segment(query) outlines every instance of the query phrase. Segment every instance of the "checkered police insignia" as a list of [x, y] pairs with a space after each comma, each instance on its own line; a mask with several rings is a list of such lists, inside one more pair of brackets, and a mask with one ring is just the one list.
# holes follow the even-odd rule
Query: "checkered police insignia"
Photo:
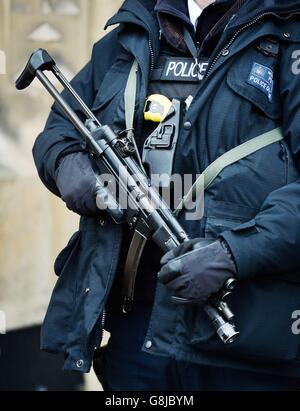
[[249, 84], [255, 87], [264, 93], [267, 97], [271, 104], [273, 100], [274, 78], [274, 74], [273, 70], [268, 67], [256, 62], [254, 62], [249, 76], [247, 82]]

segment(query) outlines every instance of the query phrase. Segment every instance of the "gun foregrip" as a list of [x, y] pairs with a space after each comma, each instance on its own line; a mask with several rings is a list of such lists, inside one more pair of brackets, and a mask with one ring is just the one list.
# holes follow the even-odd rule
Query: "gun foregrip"
[[28, 87], [32, 83], [36, 76], [37, 70], [51, 70], [55, 66], [55, 62], [45, 49], [37, 49], [31, 56], [25, 68], [22, 73], [16, 81], [16, 87], [18, 90], [22, 90]]

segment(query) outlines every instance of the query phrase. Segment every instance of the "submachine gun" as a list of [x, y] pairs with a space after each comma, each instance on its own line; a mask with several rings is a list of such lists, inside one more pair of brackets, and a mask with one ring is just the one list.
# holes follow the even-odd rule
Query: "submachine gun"
[[[114, 133], [108, 125], [102, 125], [69, 83], [46, 50], [38, 49], [31, 56], [23, 72], [16, 82], [16, 89], [21, 90], [27, 88], [36, 77], [51, 95], [66, 116], [81, 134], [84, 148], [92, 157], [101, 171], [105, 170], [114, 177], [120, 189], [124, 190], [131, 204], [130, 210], [123, 210], [118, 201], [118, 196], [114, 196], [106, 189], [105, 185], [99, 187], [100, 195], [110, 216], [118, 223], [127, 222], [131, 229], [136, 231], [141, 230], [158, 245], [163, 252], [168, 252], [189, 239], [187, 234], [155, 188], [151, 186], [148, 178], [136, 159], [136, 147], [128, 136], [120, 136]], [[219, 337], [226, 345], [235, 341], [239, 334], [232, 321], [234, 316], [224, 299], [234, 289], [235, 279], [226, 282], [221, 293], [210, 300], [208, 304], [203, 308], [214, 326]], [[64, 88], [71, 94], [87, 119], [84, 123], [60, 94], [58, 90], [45, 73], [45, 71], [51, 71]]]

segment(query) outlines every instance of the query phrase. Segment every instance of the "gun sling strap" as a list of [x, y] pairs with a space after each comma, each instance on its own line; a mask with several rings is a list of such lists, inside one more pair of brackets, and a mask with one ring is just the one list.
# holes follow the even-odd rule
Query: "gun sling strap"
[[193, 198], [197, 198], [199, 194], [203, 193], [215, 180], [225, 168], [274, 143], [284, 139], [282, 132], [280, 128], [276, 128], [257, 137], [249, 140], [227, 152], [210, 164], [199, 177], [188, 193], [176, 209], [175, 214], [179, 215], [182, 210], [191, 202]]
[[[277, 128], [251, 139], [227, 152], [214, 161], [197, 179], [195, 183], [176, 209], [174, 213], [177, 216], [190, 204], [193, 198], [196, 198], [200, 195], [211, 185], [224, 169], [231, 165], [268, 146], [284, 139], [281, 128]], [[126, 297], [125, 301], [130, 304], [133, 300], [135, 283], [140, 260], [144, 249], [148, 239], [137, 227], [132, 240], [127, 259], [124, 272], [124, 294]], [[135, 102], [137, 91], [137, 76], [138, 64], [135, 59], [128, 78], [124, 96], [125, 104], [126, 128], [132, 132], [132, 138], [134, 141], [133, 124], [134, 120]], [[129, 307], [124, 306], [124, 312], [128, 311]]]

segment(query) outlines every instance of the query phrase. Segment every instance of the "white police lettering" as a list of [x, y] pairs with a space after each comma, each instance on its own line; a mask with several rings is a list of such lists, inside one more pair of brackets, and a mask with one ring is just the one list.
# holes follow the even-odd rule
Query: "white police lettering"
[[170, 72], [173, 72], [176, 67], [176, 62], [172, 61], [170, 62], [169, 62], [166, 74], [166, 76], [169, 76]]
[[202, 60], [197, 63], [193, 59], [183, 58], [169, 58], [166, 63], [166, 65], [162, 75], [162, 80], [177, 81], [202, 81], [204, 77], [207, 70], [208, 65], [208, 61], [202, 61]]

